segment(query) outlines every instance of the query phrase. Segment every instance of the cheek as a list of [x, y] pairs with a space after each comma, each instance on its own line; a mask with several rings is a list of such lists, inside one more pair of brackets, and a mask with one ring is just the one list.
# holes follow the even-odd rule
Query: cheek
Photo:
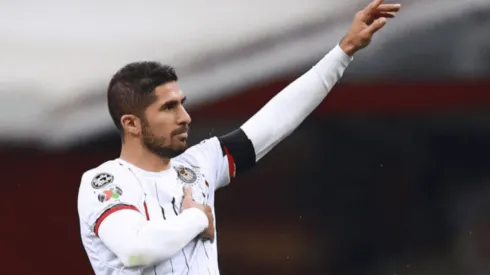
[[153, 122], [151, 125], [153, 133], [158, 136], [165, 137], [165, 138], [169, 137], [172, 130], [171, 124], [171, 117], [167, 114], [163, 113], [157, 115], [152, 122]]

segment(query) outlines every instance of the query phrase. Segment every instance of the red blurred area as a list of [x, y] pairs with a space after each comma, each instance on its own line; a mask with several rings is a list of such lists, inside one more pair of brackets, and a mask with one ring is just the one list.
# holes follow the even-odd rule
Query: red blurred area
[[[390, 115], [407, 114], [415, 114], [419, 115], [441, 111], [472, 110], [490, 107], [490, 81], [486, 80], [479, 81], [469, 81], [413, 83], [387, 83], [385, 80], [382, 84], [376, 83], [339, 84], [329, 94], [327, 98], [317, 109], [314, 114], [324, 115], [333, 114], [361, 115], [380, 114]], [[219, 118], [221, 117], [244, 118], [252, 115], [258, 110], [279, 91], [290, 83], [291, 78], [287, 78], [245, 90], [239, 95], [224, 99], [199, 109], [194, 115]]]

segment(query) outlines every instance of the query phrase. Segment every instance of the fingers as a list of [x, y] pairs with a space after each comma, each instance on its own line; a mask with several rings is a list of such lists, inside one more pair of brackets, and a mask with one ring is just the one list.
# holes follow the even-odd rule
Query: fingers
[[363, 20], [371, 21], [373, 19], [381, 17], [392, 18], [395, 16], [396, 12], [397, 12], [401, 9], [401, 5], [399, 4], [382, 4], [383, 0], [376, 0], [372, 2], [365, 8], [365, 9], [360, 12], [360, 15]]
[[376, 19], [384, 17], [385, 18], [393, 18], [397, 15], [396, 14], [395, 12], [376, 12], [376, 13], [372, 15], [373, 22]]
[[371, 13], [376, 12], [397, 12], [401, 9], [401, 5], [399, 4], [382, 4], [375, 9], [371, 11]]
[[[399, 4], [383, 4], [379, 6], [378, 6], [372, 13], [364, 17], [366, 21], [365, 22], [369, 25], [370, 25], [376, 20], [380, 18], [392, 18], [396, 17], [397, 12], [401, 9], [401, 5]], [[375, 28], [380, 26], [373, 26], [374, 28], [373, 30], [377, 31], [379, 29]], [[383, 22], [378, 22], [381, 23]]]
[[367, 33], [371, 36], [383, 27], [386, 23], [387, 19], [383, 17], [377, 19], [370, 25], [364, 30]]
[[382, 4], [384, 0], [374, 0], [363, 10], [366, 14], [370, 14], [374, 11]]

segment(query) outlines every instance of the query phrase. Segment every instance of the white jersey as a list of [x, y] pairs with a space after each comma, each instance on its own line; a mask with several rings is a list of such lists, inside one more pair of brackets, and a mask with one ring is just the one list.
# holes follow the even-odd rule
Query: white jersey
[[[171, 169], [157, 173], [146, 172], [120, 159], [112, 160], [84, 173], [79, 192], [78, 203], [82, 240], [93, 268], [98, 275], [121, 274], [150, 274], [154, 275], [173, 274], [219, 274], [217, 251], [217, 242], [204, 241], [198, 237], [189, 242], [182, 250], [171, 257], [161, 254], [158, 245], [165, 242], [155, 242], [166, 237], [159, 234], [139, 243], [150, 244], [153, 254], [167, 260], [152, 266], [138, 267], [125, 267], [115, 254], [106, 246], [98, 236], [98, 229], [103, 220], [116, 211], [123, 209], [131, 209], [139, 212], [149, 220], [156, 220], [155, 224], [160, 225], [165, 220], [179, 221], [183, 218], [191, 217], [190, 221], [201, 217], [200, 224], [196, 223], [198, 229], [204, 230], [205, 216], [198, 210], [181, 214], [178, 218], [185, 183], [192, 185], [194, 198], [197, 202], [209, 204], [214, 211], [214, 196], [217, 189], [228, 184], [235, 174], [240, 174], [250, 168], [292, 132], [321, 102], [339, 79], [352, 59], [338, 45], [311, 69], [285, 88], [237, 130], [219, 138], [212, 138], [190, 148], [184, 153], [171, 161]], [[117, 225], [106, 232], [103, 225], [101, 230], [107, 242], [107, 236], [116, 238], [110, 240], [110, 245], [116, 245], [132, 234], [120, 236]], [[126, 266], [137, 266], [131, 262], [141, 263], [130, 255], [120, 254], [128, 257]], [[144, 218], [135, 212], [125, 212], [132, 217], [144, 222]], [[187, 243], [186, 238], [184, 244], [171, 251], [172, 253]], [[112, 215], [113, 220], [124, 215]], [[124, 227], [133, 234], [132, 227]], [[130, 238], [125, 244], [134, 244]], [[193, 212], [202, 216], [191, 216]], [[152, 234], [141, 234], [148, 237]]]
[[121, 209], [132, 209], [140, 212], [149, 220], [169, 220], [179, 215], [181, 202], [183, 197], [183, 185], [188, 184], [193, 186], [193, 197], [196, 202], [208, 204], [214, 212], [214, 198], [215, 190], [228, 184], [234, 172], [234, 165], [223, 151], [217, 138], [211, 138], [189, 149], [179, 156], [171, 160], [171, 168], [161, 172], [148, 172], [120, 159], [111, 160], [83, 174], [79, 191], [78, 204], [82, 241], [91, 263], [96, 274], [150, 274], [154, 275], [175, 274], [219, 274], [217, 248], [217, 239], [213, 242], [197, 237], [184, 248], [168, 260], [155, 266], [126, 268], [113, 252], [108, 249], [97, 235], [98, 228], [101, 223], [109, 214]]

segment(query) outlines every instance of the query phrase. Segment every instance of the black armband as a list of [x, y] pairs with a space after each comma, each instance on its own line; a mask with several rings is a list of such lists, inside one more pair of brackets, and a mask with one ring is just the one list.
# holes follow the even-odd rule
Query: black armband
[[232, 177], [240, 174], [246, 171], [255, 166], [256, 160], [255, 150], [251, 141], [242, 129], [238, 129], [234, 131], [223, 136], [218, 137], [223, 152], [223, 156], [227, 156], [230, 164], [230, 173]]

